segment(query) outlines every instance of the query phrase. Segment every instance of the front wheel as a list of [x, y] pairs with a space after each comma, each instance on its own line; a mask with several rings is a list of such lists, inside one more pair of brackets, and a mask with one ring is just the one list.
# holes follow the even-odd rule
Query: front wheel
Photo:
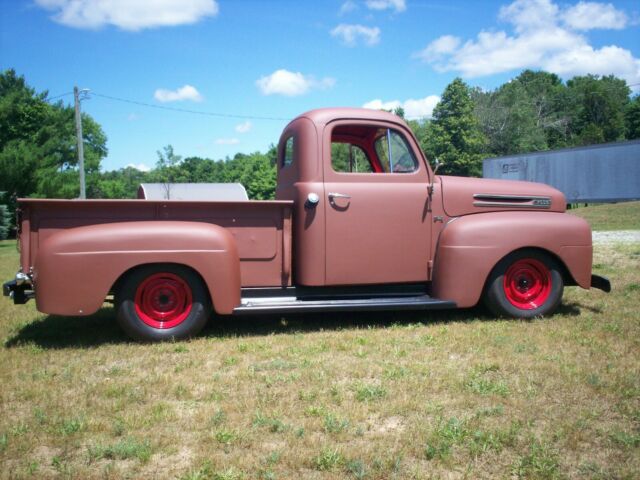
[[116, 292], [115, 301], [118, 322], [125, 332], [135, 340], [154, 341], [189, 338], [196, 335], [206, 323], [211, 312], [211, 307], [208, 292], [199, 276], [189, 269], [179, 265], [150, 265], [139, 268], [127, 275]]
[[561, 303], [564, 285], [562, 275], [557, 262], [548, 255], [541, 252], [530, 250], [523, 250], [509, 255], [500, 261], [490, 274], [484, 294], [484, 302], [493, 313], [499, 316], [506, 316], [518, 318], [528, 318], [547, 315], [553, 313]]

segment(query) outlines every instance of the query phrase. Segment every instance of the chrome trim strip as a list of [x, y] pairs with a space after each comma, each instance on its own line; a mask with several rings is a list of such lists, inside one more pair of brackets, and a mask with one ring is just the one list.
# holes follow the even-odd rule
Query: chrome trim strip
[[518, 208], [541, 209], [549, 209], [552, 205], [537, 205], [530, 203], [521, 203], [499, 202], [474, 202], [473, 205], [479, 207], [501, 207]]
[[477, 207], [500, 207], [519, 208], [550, 209], [552, 202], [551, 197], [547, 196], [525, 195], [493, 194], [474, 194], [473, 197], [476, 201], [472, 204]]

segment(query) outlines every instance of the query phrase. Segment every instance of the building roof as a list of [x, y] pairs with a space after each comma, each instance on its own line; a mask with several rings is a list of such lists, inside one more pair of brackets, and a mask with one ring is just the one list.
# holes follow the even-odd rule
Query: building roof
[[196, 200], [219, 201], [247, 201], [248, 197], [247, 193], [243, 185], [239, 183], [145, 183], [140, 185], [138, 192], [138, 199], [157, 200]]

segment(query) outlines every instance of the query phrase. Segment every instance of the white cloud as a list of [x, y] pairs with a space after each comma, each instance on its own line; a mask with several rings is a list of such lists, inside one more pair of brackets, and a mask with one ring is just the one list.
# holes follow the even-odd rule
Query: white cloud
[[190, 85], [185, 85], [175, 90], [157, 89], [154, 94], [155, 99], [161, 102], [170, 102], [187, 100], [197, 102], [201, 102], [203, 98], [196, 88]]
[[219, 9], [217, 0], [35, 0], [36, 4], [46, 9], [55, 12], [52, 17], [54, 21], [70, 27], [86, 29], [97, 29], [109, 24], [125, 30], [134, 31], [150, 28], [181, 25], [194, 23], [205, 17], [217, 16]]
[[628, 20], [627, 15], [622, 11], [616, 9], [612, 4], [608, 4], [593, 2], [581, 2], [576, 5], [571, 7], [564, 12], [563, 19], [568, 27], [578, 30], [603, 29], [622, 29], [626, 27]]
[[380, 29], [377, 27], [367, 27], [357, 24], [340, 24], [330, 32], [331, 36], [341, 38], [346, 45], [352, 47], [356, 45], [360, 39], [368, 46], [372, 46], [380, 42]]
[[406, 10], [406, 5], [405, 0], [366, 0], [365, 4], [369, 9], [374, 10], [382, 10], [391, 9], [397, 12], [402, 12]]
[[331, 88], [335, 83], [335, 78], [327, 77], [317, 81], [312, 75], [304, 75], [299, 72], [292, 72], [285, 69], [279, 69], [268, 75], [262, 77], [256, 81], [256, 85], [263, 95], [270, 95], [277, 94], [287, 96], [298, 96], [306, 93], [313, 89], [324, 89]]
[[405, 117], [409, 119], [422, 118], [430, 118], [435, 107], [440, 100], [440, 97], [436, 95], [431, 95], [421, 99], [410, 99], [403, 101], [398, 100], [384, 101], [377, 99], [367, 102], [362, 107], [377, 110], [394, 110], [399, 107], [403, 108], [405, 112]]
[[244, 122], [239, 124], [235, 126], [235, 131], [239, 133], [245, 133], [249, 132], [252, 128], [252, 123], [248, 120]]
[[132, 112], [127, 116], [127, 120], [130, 121], [137, 121], [140, 117], [137, 113], [133, 112]]
[[343, 15], [358, 9], [358, 6], [355, 1], [351, 0], [346, 0], [341, 6], [339, 11], [339, 15]]
[[517, 0], [510, 4], [501, 7], [499, 13], [499, 19], [513, 24], [516, 31], [521, 32], [541, 28], [545, 28], [556, 16], [558, 12], [558, 7], [549, 0]]
[[[514, 33], [510, 34], [505, 31], [482, 31], [473, 39], [462, 42], [459, 38], [448, 35], [439, 37], [413, 56], [431, 64], [439, 72], [456, 71], [467, 77], [478, 77], [527, 68], [540, 68], [566, 77], [589, 73], [603, 75], [614, 74], [631, 84], [640, 82], [640, 59], [635, 58], [630, 51], [614, 45], [594, 49], [583, 34], [577, 31], [587, 29], [587, 24], [571, 12], [575, 9], [583, 11], [580, 3], [563, 11], [550, 0], [517, 0], [499, 9], [499, 18], [512, 25]], [[611, 20], [618, 17], [612, 14], [608, 19], [591, 19], [590, 28], [603, 28], [607, 24], [609, 29], [621, 24]], [[596, 12], [598, 7], [605, 12], [611, 11], [608, 5], [589, 3], [586, 8]], [[576, 26], [569, 26], [569, 17]]]
[[219, 138], [215, 140], [215, 144], [218, 145], [236, 145], [240, 143], [239, 139], [235, 138]]
[[142, 172], [149, 172], [152, 168], [142, 163], [136, 164], [130, 163], [128, 164], [127, 164], [125, 168], [133, 168], [138, 170]]

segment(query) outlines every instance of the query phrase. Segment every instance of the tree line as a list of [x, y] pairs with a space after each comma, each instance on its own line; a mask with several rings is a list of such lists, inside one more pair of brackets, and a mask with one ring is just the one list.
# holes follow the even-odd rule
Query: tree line
[[[441, 173], [470, 176], [481, 176], [482, 158], [640, 138], [640, 96], [631, 97], [631, 90], [625, 81], [614, 76], [579, 76], [564, 82], [556, 75], [548, 72], [526, 70], [509, 82], [489, 91], [472, 87], [457, 77], [446, 87], [431, 119], [407, 121], [428, 158], [442, 162]], [[0, 238], [7, 235], [7, 218], [13, 218], [16, 197], [76, 198], [80, 193], [73, 106], [48, 101], [48, 92], [37, 92], [12, 69], [0, 73], [0, 203], [8, 206], [0, 209]], [[239, 153], [230, 158], [218, 159], [179, 156], [169, 144], [158, 152], [156, 166], [148, 173], [129, 167], [113, 171], [101, 171], [101, 161], [107, 156], [107, 138], [101, 127], [89, 114], [82, 113], [87, 191], [87, 198], [135, 198], [139, 183], [207, 182], [238, 182], [243, 184], [251, 199], [272, 199], [275, 192], [276, 170], [276, 148], [272, 145], [267, 152]], [[400, 108], [393, 112], [404, 118], [404, 111]]]

